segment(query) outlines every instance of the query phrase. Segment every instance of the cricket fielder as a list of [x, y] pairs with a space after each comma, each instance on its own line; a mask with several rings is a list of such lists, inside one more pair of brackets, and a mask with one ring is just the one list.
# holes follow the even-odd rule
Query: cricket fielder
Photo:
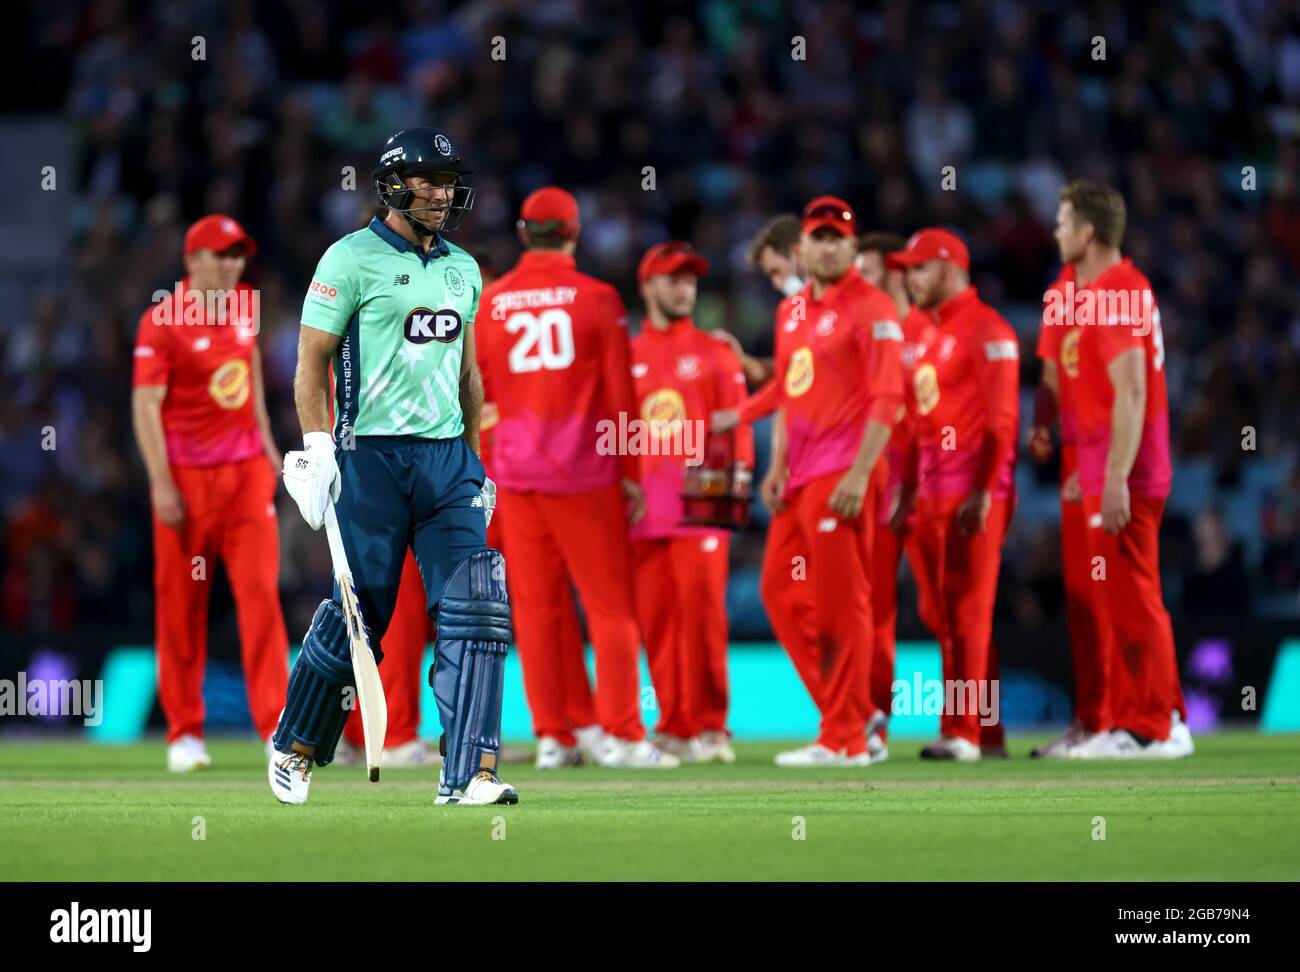
[[908, 288], [916, 304], [931, 317], [937, 330], [917, 361], [909, 398], [915, 417], [915, 441], [892, 518], [894, 529], [902, 528], [915, 503], [923, 564], [930, 573], [929, 587], [934, 594], [945, 687], [940, 740], [922, 750], [922, 757], [972, 762], [986, 755], [1006, 755], [997, 701], [998, 669], [992, 638], [992, 623], [1002, 543], [1014, 500], [1014, 469], [1018, 424], [1018, 345], [1014, 329], [991, 307], [982, 301], [969, 281], [969, 259], [965, 244], [951, 232], [930, 228], [915, 233], [903, 250], [888, 255], [888, 265], [906, 270]]
[[[740, 360], [728, 345], [697, 329], [691, 317], [696, 302], [698, 278], [708, 272], [708, 262], [686, 243], [668, 242], [651, 247], [639, 264], [638, 277], [647, 315], [639, 335], [632, 342], [632, 369], [641, 419], [654, 446], [641, 455], [641, 482], [646, 498], [646, 515], [632, 530], [637, 605], [660, 716], [656, 731], [657, 744], [688, 762], [735, 762], [726, 727], [728, 704], [726, 595], [730, 533], [718, 527], [684, 524], [684, 464], [690, 460], [699, 466], [705, 459], [709, 416], [719, 410], [737, 407], [745, 392], [745, 377]], [[748, 424], [735, 431], [734, 464], [747, 472], [753, 468], [753, 435]]]
[[263, 390], [255, 291], [240, 281], [247, 259], [256, 252], [255, 242], [235, 220], [218, 213], [198, 219], [186, 232], [184, 249], [187, 274], [170, 296], [141, 315], [134, 352], [132, 414], [136, 438], [148, 473], [153, 513], [155, 613], [159, 698], [168, 726], [168, 768], [179, 773], [205, 767], [211, 762], [203, 741], [203, 695], [211, 572], [218, 556], [224, 564], [235, 601], [249, 706], [255, 729], [269, 745], [286, 684], [288, 644], [278, 593], [279, 540], [274, 497], [280, 456], [272, 438]]
[[[438, 620], [437, 656], [429, 674], [443, 729], [437, 804], [516, 804], [518, 792], [496, 776], [505, 653], [512, 638], [503, 557], [485, 543], [494, 490], [477, 455], [482, 386], [475, 361], [474, 326], [481, 289], [479, 269], [468, 253], [443, 239], [473, 205], [473, 191], [462, 179], [471, 170], [448, 134], [434, 127], [400, 130], [386, 142], [374, 172], [374, 189], [387, 214], [332, 244], [321, 259], [304, 302], [295, 392], [305, 449], [285, 456], [285, 483], [310, 527], [320, 529], [328, 504], [334, 500], [343, 544], [377, 660], [393, 612], [407, 549], [413, 550], [424, 585], [427, 612]], [[280, 802], [302, 804], [307, 798], [312, 766], [331, 763], [348, 714], [353, 677], [344, 619], [336, 593], [318, 608], [291, 676], [267, 777]], [[336, 421], [332, 434], [328, 417], [332, 366]]]
[[[907, 459], [915, 438], [915, 422], [906, 407], [900, 404], [899, 418], [891, 434], [886, 451], [889, 477], [878, 504], [873, 547], [872, 580], [873, 655], [870, 676], [873, 711], [867, 725], [868, 747], [874, 763], [887, 760], [888, 718], [891, 712], [896, 653], [896, 624], [898, 605], [897, 574], [905, 550], [918, 591], [918, 607], [922, 622], [935, 631], [934, 598], [928, 587], [929, 572], [922, 563], [914, 515], [897, 532], [890, 524], [890, 514], [901, 487]], [[935, 331], [932, 319], [910, 303], [902, 271], [885, 265], [887, 254], [903, 249], [906, 241], [896, 233], [872, 232], [858, 238], [855, 268], [868, 282], [883, 290], [895, 303], [904, 340], [900, 357], [904, 390], [911, 385], [919, 358]]]
[[1119, 250], [1127, 218], [1123, 196], [1107, 185], [1079, 179], [1062, 189], [1055, 233], [1063, 260], [1074, 265], [1076, 295], [1068, 310], [1076, 316], [1078, 379], [1070, 384], [1078, 420], [1078, 474], [1083, 500], [1090, 574], [1102, 603], [1101, 613], [1110, 641], [1110, 732], [1100, 732], [1068, 751], [1073, 758], [1182, 758], [1194, 752], [1179, 680], [1171, 621], [1163, 603], [1159, 569], [1159, 527], [1172, 479], [1164, 346], [1159, 313], [1149, 281]]
[[[774, 289], [784, 297], [792, 297], [806, 287], [808, 275], [802, 259], [801, 217], [791, 213], [783, 213], [769, 219], [751, 241], [746, 261], [765, 275]], [[728, 344], [740, 359], [749, 386], [757, 386], [757, 390], [736, 408], [720, 410], [713, 415], [712, 430], [719, 433], [727, 431], [740, 423], [751, 424], [774, 412], [779, 405], [779, 385], [773, 377], [774, 358], [756, 358], [746, 353], [735, 336], [723, 331], [709, 332]]]
[[641, 639], [634, 608], [628, 527], [645, 513], [637, 457], [613, 438], [635, 412], [625, 314], [615, 288], [578, 271], [574, 258], [580, 226], [577, 202], [568, 192], [553, 186], [537, 190], [522, 203], [518, 231], [526, 251], [515, 266], [484, 292], [485, 315], [480, 330], [485, 378], [499, 409], [492, 465], [500, 480], [506, 546], [511, 554], [517, 640], [527, 696], [539, 742], [539, 759], [561, 765], [572, 760], [579, 743], [568, 718], [564, 655], [572, 649], [556, 639], [573, 583], [585, 610], [596, 659], [595, 712], [604, 734], [601, 765], [652, 769], [676, 767], [680, 762], [645, 739], [640, 707], [638, 660]]
[[888, 476], [883, 454], [902, 402], [901, 353], [902, 335], [893, 301], [854, 271], [856, 218], [846, 202], [826, 195], [810, 202], [802, 214], [802, 253], [812, 281], [778, 308], [777, 372], [781, 398], [776, 422], [786, 431], [761, 487], [763, 499], [773, 511], [762, 568], [761, 593], [774, 629], [821, 712], [821, 727], [815, 743], [777, 756], [777, 766], [871, 765], [865, 730], [870, 713], [872, 543], [878, 498]]
[[1050, 425], [1059, 416], [1060, 468], [1061, 551], [1066, 613], [1075, 678], [1075, 715], [1072, 723], [1058, 739], [1032, 750], [1031, 756], [1043, 758], [1066, 758], [1072, 749], [1109, 730], [1112, 724], [1109, 664], [1112, 652], [1109, 626], [1105, 624], [1088, 552], [1086, 519], [1079, 485], [1077, 419], [1075, 414], [1073, 386], [1079, 377], [1079, 344], [1082, 333], [1066, 303], [1075, 291], [1075, 268], [1067, 262], [1045, 296], [1037, 350], [1044, 371], [1036, 395], [1028, 451], [1040, 464], [1050, 460], [1053, 449]]
[[[595, 703], [585, 662], [585, 642], [575, 599], [569, 593], [560, 598], [558, 624], [554, 632], [554, 656], [562, 684], [564, 721], [576, 740], [576, 746], [565, 746], [552, 738], [539, 745], [535, 755], [535, 768], [554, 769], [586, 762], [599, 763], [604, 751], [604, 733], [595, 714]], [[499, 412], [490, 378], [490, 369], [484, 358], [485, 343], [480, 339], [476, 344], [480, 371], [483, 376], [485, 397], [481, 427], [481, 458], [490, 476], [492, 472], [491, 458], [495, 451], [496, 426], [499, 420]], [[510, 505], [508, 500], [503, 504], [500, 495], [488, 531], [489, 545], [505, 553], [505, 522], [509, 515], [505, 508]], [[484, 283], [489, 286], [496, 279], [495, 275]]]

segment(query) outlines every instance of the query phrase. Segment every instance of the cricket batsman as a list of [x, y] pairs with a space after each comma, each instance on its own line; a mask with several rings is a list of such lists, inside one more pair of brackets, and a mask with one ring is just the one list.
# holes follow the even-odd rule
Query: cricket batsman
[[[470, 167], [449, 135], [436, 127], [400, 130], [382, 147], [373, 183], [387, 214], [332, 244], [321, 258], [304, 303], [294, 392], [305, 448], [285, 456], [285, 483], [309, 526], [318, 530], [332, 501], [376, 660], [393, 613], [407, 549], [413, 550], [424, 585], [427, 612], [438, 620], [437, 656], [429, 674], [443, 729], [437, 804], [514, 804], [518, 791], [497, 776], [504, 661], [512, 637], [503, 557], [485, 543], [494, 490], [476, 453], [483, 393], [474, 352], [474, 326], [482, 285], [478, 266], [467, 253], [444, 238], [473, 206], [474, 190], [463, 182]], [[329, 765], [344, 726], [354, 683], [345, 621], [336, 591], [318, 607], [290, 680], [267, 775], [273, 792], [282, 803], [305, 803], [313, 765]], [[328, 417], [331, 392], [335, 402], [333, 431]]]
[[936, 330], [917, 362], [908, 402], [915, 415], [915, 437], [891, 523], [901, 532], [915, 503], [922, 563], [930, 573], [929, 588], [934, 595], [945, 685], [945, 704], [941, 719], [941, 739], [922, 750], [922, 757], [970, 762], [1006, 754], [998, 706], [998, 666], [992, 639], [992, 624], [1002, 544], [1014, 499], [1014, 467], [1018, 434], [1018, 344], [1014, 330], [992, 307], [982, 301], [970, 282], [968, 249], [958, 237], [944, 229], [928, 228], [913, 234], [904, 249], [888, 255], [888, 266], [905, 269], [908, 287], [916, 304], [933, 318]]
[[280, 456], [272, 437], [265, 402], [257, 338], [259, 310], [255, 292], [240, 278], [257, 245], [238, 222], [220, 213], [197, 220], [185, 234], [184, 252], [187, 275], [169, 296], [141, 315], [134, 352], [132, 414], [135, 434], [148, 474], [153, 514], [155, 614], [159, 698], [168, 726], [167, 768], [178, 773], [204, 768], [212, 763], [203, 740], [204, 708], [202, 690], [207, 651], [207, 616], [212, 572], [217, 557], [223, 562], [234, 596], [249, 706], [256, 732], [269, 744], [285, 688], [288, 645], [278, 592], [279, 540], [274, 497]]
[[[728, 707], [728, 625], [726, 597], [730, 535], [726, 529], [684, 523], [684, 464], [705, 462], [708, 420], [715, 411], [737, 407], [745, 392], [745, 377], [740, 360], [728, 345], [697, 329], [692, 317], [700, 277], [707, 273], [709, 263], [686, 243], [666, 241], [651, 248], [641, 260], [637, 273], [647, 314], [639, 335], [632, 341], [632, 368], [641, 418], [658, 447], [641, 454], [641, 481], [646, 499], [646, 515], [632, 530], [637, 605], [660, 715], [655, 742], [687, 762], [735, 762], [726, 727]], [[734, 434], [734, 455], [724, 458], [749, 474], [754, 463], [752, 428], [743, 424]], [[698, 430], [688, 446], [685, 430]]]
[[773, 456], [761, 488], [764, 501], [773, 511], [762, 568], [761, 593], [774, 629], [822, 714], [819, 736], [811, 745], [776, 756], [777, 766], [871, 765], [865, 728], [870, 714], [872, 544], [878, 498], [888, 476], [883, 454], [902, 403], [901, 353], [902, 335], [893, 301], [854, 270], [857, 231], [855, 214], [845, 201], [825, 195], [811, 201], [802, 214], [802, 255], [811, 277], [808, 286], [779, 305], [776, 359], [780, 398]]
[[1159, 568], [1159, 528], [1172, 480], [1164, 345], [1159, 312], [1148, 279], [1119, 251], [1127, 219], [1124, 199], [1114, 188], [1088, 180], [1076, 180], [1062, 189], [1055, 233], [1063, 261], [1073, 265], [1075, 300], [1068, 305], [1077, 333], [1077, 379], [1068, 382], [1078, 420], [1078, 478], [1082, 497], [1089, 564], [1109, 642], [1110, 725], [1069, 749], [1071, 758], [1183, 758], [1195, 751], [1180, 685], [1171, 621], [1163, 602]]

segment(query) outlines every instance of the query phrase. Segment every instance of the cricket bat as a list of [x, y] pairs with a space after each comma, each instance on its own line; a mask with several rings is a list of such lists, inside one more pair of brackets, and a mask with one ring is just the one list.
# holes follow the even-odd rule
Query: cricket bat
[[359, 608], [354, 584], [342, 541], [333, 503], [326, 506], [325, 527], [330, 549], [334, 573], [339, 588], [341, 604], [348, 630], [351, 659], [361, 713], [367, 774], [370, 782], [378, 782], [387, 725], [386, 699], [377, 666]]

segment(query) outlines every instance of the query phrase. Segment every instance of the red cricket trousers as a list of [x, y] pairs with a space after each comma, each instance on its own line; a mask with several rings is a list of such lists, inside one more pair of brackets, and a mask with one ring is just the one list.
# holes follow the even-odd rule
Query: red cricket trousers
[[185, 517], [179, 528], [168, 527], [153, 517], [156, 648], [159, 698], [168, 726], [168, 743], [184, 735], [203, 736], [204, 709], [202, 690], [206, 664], [208, 610], [211, 581], [218, 557], [223, 563], [234, 599], [250, 714], [259, 737], [267, 738], [275, 731], [288, 684], [288, 641], [278, 595], [279, 540], [274, 498], [278, 477], [264, 456], [260, 454], [245, 460], [212, 466], [175, 466], [171, 472], [185, 504]]
[[[396, 748], [417, 739], [420, 717], [420, 700], [425, 681], [423, 659], [426, 646], [433, 633], [433, 627], [426, 610], [427, 601], [423, 583], [415, 556], [408, 549], [392, 617], [380, 645], [383, 655], [380, 671], [387, 707], [387, 729], [384, 746], [388, 748]], [[359, 706], [354, 709], [345, 725], [344, 734], [348, 741], [358, 748], [365, 746]]]
[[[919, 520], [917, 534], [923, 566], [929, 571], [931, 591], [935, 592], [936, 618], [943, 665], [945, 696], [940, 728], [944, 737], [959, 737], [980, 746], [1001, 746], [1004, 740], [1000, 714], [1000, 685], [996, 650], [992, 642], [992, 626], [1002, 543], [1011, 511], [1010, 499], [993, 499], [984, 529], [967, 537], [956, 528], [955, 511], [965, 497], [923, 497], [918, 500]], [[979, 710], [985, 702], [992, 708], [986, 715]]]
[[[1063, 499], [1061, 503], [1061, 550], [1066, 612], [1076, 684], [1076, 718], [1088, 732], [1109, 730], [1113, 724], [1110, 697], [1111, 630], [1103, 621], [1102, 605], [1093, 578], [1087, 531], [1087, 519], [1082, 502], [1068, 502]], [[1062, 484], [1077, 470], [1077, 446], [1070, 444], [1062, 445], [1061, 480]]]
[[[877, 521], [873, 538], [871, 591], [873, 630], [872, 643], [872, 659], [870, 673], [872, 713], [882, 711], [888, 715], [892, 708], [896, 653], [896, 624], [898, 603], [897, 578], [900, 562], [905, 550], [918, 590], [918, 609], [922, 622], [934, 632], [938, 626], [935, 616], [934, 598], [929, 589], [929, 573], [924, 567], [914, 525], [901, 537], [886, 524]], [[881, 735], [887, 739], [887, 724]]]
[[679, 537], [633, 540], [635, 591], [638, 611], [660, 715], [655, 732], [687, 739], [703, 732], [725, 732], [728, 705], [726, 588], [730, 537], [693, 535]]
[[1085, 496], [1083, 500], [1090, 557], [1103, 559], [1093, 568], [1103, 605], [1103, 617], [1111, 629], [1110, 688], [1113, 726], [1151, 739], [1168, 739], [1172, 712], [1177, 710], [1185, 720], [1186, 714], [1179, 679], [1171, 620], [1164, 606], [1159, 571], [1159, 527], [1165, 503], [1163, 497], [1131, 496], [1131, 522], [1115, 536], [1102, 529], [1100, 517], [1101, 497]]
[[822, 715], [818, 743], [853, 757], [866, 750], [865, 725], [872, 708], [871, 696], [872, 636], [871, 597], [872, 545], [879, 494], [887, 484], [887, 466], [882, 460], [873, 471], [861, 513], [852, 519], [844, 519], [831, 512], [827, 501], [844, 473], [840, 472], [813, 479], [786, 498], [787, 508], [773, 517], [768, 532], [761, 583], [762, 597], [774, 630]]
[[[417, 739], [420, 718], [422, 693], [427, 682], [423, 662], [427, 642], [436, 637], [436, 627], [426, 613], [427, 598], [415, 556], [408, 550], [392, 619], [382, 641], [383, 661], [380, 670], [388, 706], [388, 720], [385, 747], [395, 748]], [[594, 709], [582, 655], [583, 645], [578, 617], [570, 598], [564, 619], [562, 643], [569, 646], [562, 656], [562, 671], [565, 681], [567, 713], [573, 725], [584, 727], [595, 722]], [[349, 716], [344, 732], [348, 741], [359, 748], [365, 744], [358, 708]], [[503, 551], [502, 512], [499, 505], [488, 528], [488, 546]], [[509, 560], [507, 556], [507, 583], [510, 577]]]
[[621, 488], [617, 484], [580, 494], [555, 495], [499, 489], [499, 499], [506, 512], [503, 528], [515, 635], [536, 735], [556, 737], [563, 745], [574, 745], [572, 725], [588, 724], [580, 712], [583, 703], [579, 681], [586, 683], [572, 600], [571, 582], [583, 604], [596, 659], [595, 721], [609, 734], [627, 741], [640, 741], [646, 734], [640, 717], [638, 657], [640, 641], [632, 590], [632, 570], [625, 504]]

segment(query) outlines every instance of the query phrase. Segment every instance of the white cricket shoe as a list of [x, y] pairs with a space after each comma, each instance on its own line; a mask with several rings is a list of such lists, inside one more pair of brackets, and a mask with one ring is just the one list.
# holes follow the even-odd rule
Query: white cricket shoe
[[882, 762], [887, 761], [889, 757], [887, 745], [882, 731], [887, 725], [888, 717], [884, 711], [878, 709], [869, 720], [866, 727], [867, 745], [867, 750], [872, 762]]
[[778, 753], [774, 760], [776, 766], [786, 768], [806, 768], [845, 765], [843, 753], [834, 751], [818, 743], [814, 743], [807, 746], [794, 750]]
[[597, 724], [575, 728], [574, 732], [577, 742], [577, 747], [583, 761], [599, 765], [604, 752], [605, 734], [601, 726]]
[[605, 741], [605, 745], [600, 764], [608, 768], [655, 769], [674, 769], [680, 767], [682, 761], [676, 756], [666, 752], [649, 740], [633, 742], [609, 735]]
[[301, 805], [307, 801], [313, 763], [312, 758], [297, 752], [286, 753], [275, 750], [268, 766], [268, 777], [273, 793], [280, 802], [286, 804]]
[[1171, 729], [1169, 737], [1165, 740], [1157, 744], [1160, 748], [1158, 758], [1171, 759], [1183, 758], [1193, 755], [1195, 750], [1194, 744], [1190, 730], [1176, 711], [1171, 714]]
[[176, 773], [185, 773], [207, 768], [211, 766], [211, 758], [202, 739], [192, 735], [183, 735], [169, 745], [167, 752], [167, 764], [169, 771]]
[[731, 745], [727, 733], [718, 731], [708, 731], [700, 734], [693, 739], [694, 761], [701, 763], [711, 763], [732, 764], [736, 763], [736, 755]]
[[338, 766], [353, 766], [361, 764], [364, 760], [364, 750], [350, 743], [345, 736], [340, 736], [335, 748], [332, 764]]
[[381, 768], [420, 768], [432, 765], [439, 761], [440, 757], [425, 740], [415, 739], [400, 746], [383, 749], [381, 757]]
[[435, 805], [513, 805], [518, 803], [518, 792], [514, 787], [501, 780], [490, 770], [480, 770], [469, 782], [464, 789], [452, 789], [444, 784], [444, 774], [440, 770], [439, 779], [439, 793], [435, 800]]
[[1170, 734], [1166, 740], [1153, 740], [1144, 745], [1127, 730], [1117, 729], [1105, 734], [1099, 734], [1089, 741], [1074, 748], [1070, 753], [1071, 758], [1086, 759], [1174, 759], [1187, 757], [1194, 753], [1194, 745], [1190, 731], [1175, 711], [1172, 715]]
[[1068, 727], [1061, 736], [1051, 742], [1035, 748], [1030, 753], [1031, 757], [1038, 758], [1070, 758], [1072, 750], [1096, 736], [1105, 733], [1091, 733], [1086, 730], [1081, 723], [1075, 722]]
[[968, 763], [980, 761], [982, 757], [981, 748], [965, 739], [960, 737], [950, 737], [946, 736], [924, 748], [921, 753], [922, 759], [949, 760]]
[[684, 763], [693, 762], [696, 754], [693, 738], [682, 737], [663, 733], [654, 735], [652, 743], [663, 752], [674, 756]]
[[544, 736], [539, 739], [534, 767], [539, 770], [550, 770], [574, 766], [579, 764], [581, 756], [578, 746], [566, 746], [554, 737]]
[[[1092, 734], [1070, 748], [1066, 753], [1066, 758], [1086, 760], [1125, 758], [1141, 748], [1135, 739], [1128, 733], [1122, 730], [1112, 730]], [[1125, 738], [1123, 742], [1118, 742], [1116, 737], [1121, 735]]]

